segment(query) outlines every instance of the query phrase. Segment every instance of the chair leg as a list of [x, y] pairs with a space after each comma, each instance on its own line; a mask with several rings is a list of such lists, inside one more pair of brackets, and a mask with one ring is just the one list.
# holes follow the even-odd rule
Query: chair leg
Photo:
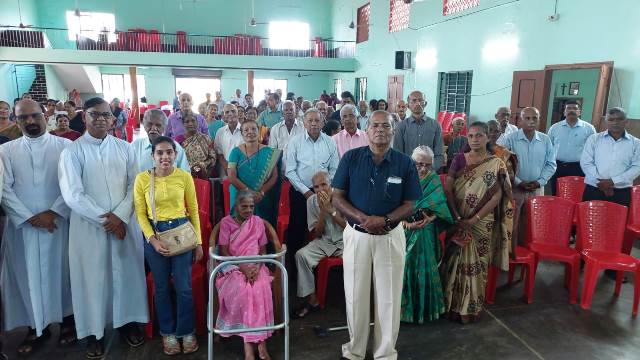
[[632, 313], [633, 317], [636, 317], [638, 313], [638, 307], [640, 300], [640, 265], [636, 271], [634, 279], [634, 299]]
[[616, 274], [616, 280], [614, 292], [614, 296], [618, 297], [620, 294], [622, 282], [624, 275], [624, 271], [617, 271]]
[[570, 297], [570, 304], [577, 304], [577, 299], [578, 283], [580, 275], [580, 260], [579, 258], [571, 263], [571, 267], [567, 267], [570, 269], [570, 277], [569, 281], [570, 283], [569, 287]]
[[495, 300], [496, 287], [497, 279], [499, 275], [499, 269], [493, 266], [489, 266], [488, 273], [487, 282], [485, 288], [485, 304], [493, 304]]
[[581, 307], [586, 310], [590, 309], [591, 304], [594, 291], [596, 286], [599, 269], [596, 264], [587, 261], [585, 265], [585, 272], [582, 295], [581, 303]]
[[523, 270], [526, 266], [526, 275], [525, 282], [524, 297], [527, 304], [532, 304], [532, 299], [533, 289], [535, 281], [535, 261], [531, 261], [523, 265]]
[[525, 273], [525, 266], [523, 263], [521, 266], [520, 272], [520, 276], [519, 281], [523, 281]]
[[508, 278], [508, 282], [507, 280], [508, 285], [511, 285], [513, 281], [514, 274], [515, 268], [516, 265], [510, 263], [509, 265]]
[[316, 293], [317, 299], [321, 308], [324, 309], [326, 302], [326, 294], [328, 279], [329, 271], [329, 267], [322, 261], [317, 267]]

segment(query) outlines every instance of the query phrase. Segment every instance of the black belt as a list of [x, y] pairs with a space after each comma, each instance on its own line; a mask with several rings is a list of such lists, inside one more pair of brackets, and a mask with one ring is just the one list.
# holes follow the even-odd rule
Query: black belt
[[557, 160], [556, 161], [557, 165], [567, 165], [580, 164], [580, 162], [579, 161], [573, 162], [568, 162]]
[[[347, 221], [348, 224], [355, 230], [362, 233], [373, 235], [378, 235], [380, 234], [376, 234], [370, 233], [367, 231], [362, 227], [359, 224], [351, 222], [352, 221]], [[390, 231], [394, 229], [398, 226], [399, 222], [397, 222], [392, 224]]]

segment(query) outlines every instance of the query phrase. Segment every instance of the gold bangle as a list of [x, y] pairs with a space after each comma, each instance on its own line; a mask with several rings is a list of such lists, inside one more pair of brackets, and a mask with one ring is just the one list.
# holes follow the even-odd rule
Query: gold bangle
[[475, 216], [478, 221], [481, 221], [481, 219], [478, 215], [477, 213]]

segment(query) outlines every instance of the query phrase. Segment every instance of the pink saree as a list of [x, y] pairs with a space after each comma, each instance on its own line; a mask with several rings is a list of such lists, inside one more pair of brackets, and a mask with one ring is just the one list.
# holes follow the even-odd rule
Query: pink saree
[[[274, 321], [271, 285], [272, 278], [266, 266], [255, 264], [244, 264], [241, 266], [260, 266], [259, 275], [253, 284], [249, 283], [244, 275], [237, 266], [230, 266], [216, 280], [220, 305], [217, 320], [216, 328], [225, 330], [260, 327], [273, 325]], [[254, 215], [240, 225], [231, 216], [227, 216], [221, 220], [218, 245], [228, 245], [230, 256], [247, 256], [259, 254], [260, 247], [267, 244], [266, 230], [262, 219]], [[272, 331], [267, 332], [239, 333], [245, 342], [256, 343], [263, 341], [272, 335]]]

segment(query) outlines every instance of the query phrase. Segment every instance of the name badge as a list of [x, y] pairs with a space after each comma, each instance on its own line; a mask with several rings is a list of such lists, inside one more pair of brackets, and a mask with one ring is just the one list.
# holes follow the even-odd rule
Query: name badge
[[402, 183], [402, 179], [403, 178], [392, 176], [388, 178], [388, 183], [393, 184], [400, 184]]

